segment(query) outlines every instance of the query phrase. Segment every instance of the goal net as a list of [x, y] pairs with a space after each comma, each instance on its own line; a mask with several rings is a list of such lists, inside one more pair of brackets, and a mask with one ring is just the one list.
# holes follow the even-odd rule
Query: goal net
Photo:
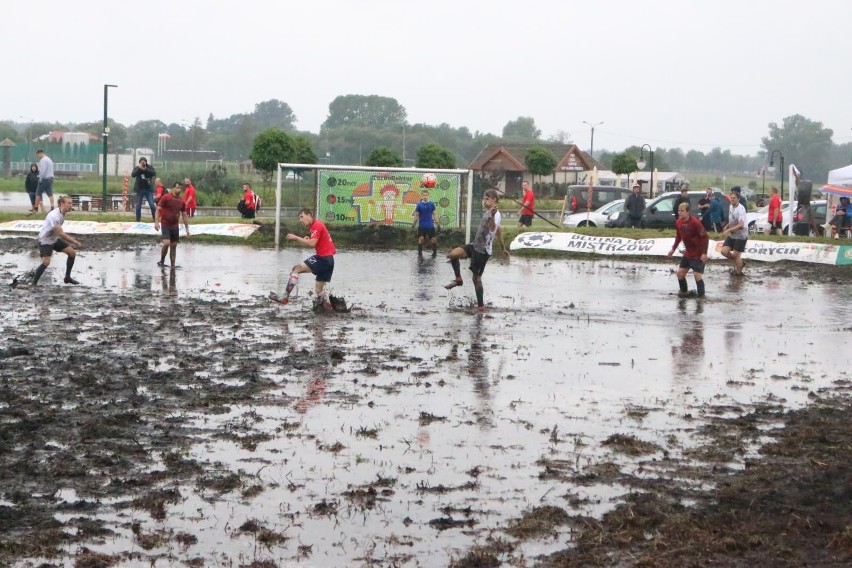
[[[292, 176], [294, 171], [313, 179], [315, 217], [330, 225], [359, 225], [378, 224], [399, 227], [411, 227], [414, 222], [413, 213], [424, 189], [429, 191], [429, 198], [436, 206], [437, 217], [442, 227], [453, 228], [465, 227], [468, 241], [470, 238], [471, 212], [473, 193], [473, 171], [460, 169], [376, 168], [372, 167], [279, 163], [277, 172], [275, 212], [275, 245], [280, 245], [281, 204], [287, 176]], [[427, 188], [422, 186], [422, 176], [427, 173], [435, 174], [435, 187]]]

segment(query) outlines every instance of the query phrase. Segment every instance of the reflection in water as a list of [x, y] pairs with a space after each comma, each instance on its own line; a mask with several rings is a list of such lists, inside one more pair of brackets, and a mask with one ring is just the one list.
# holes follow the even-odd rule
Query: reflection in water
[[163, 291], [168, 295], [172, 295], [172, 296], [177, 294], [176, 279], [176, 272], [175, 268], [170, 268], [167, 275], [166, 269], [161, 271], [161, 283]]
[[[677, 377], [687, 374], [691, 376], [703, 374], [705, 349], [704, 340], [704, 322], [702, 318], [692, 320], [682, 317], [679, 323], [682, 332], [679, 345], [673, 345], [671, 349], [672, 353], [673, 377]], [[703, 300], [696, 300], [678, 299], [678, 309], [682, 316], [694, 315], [699, 316], [703, 315], [704, 305]]]
[[416, 261], [415, 280], [414, 284], [415, 290], [415, 299], [422, 300], [429, 300], [433, 298], [432, 290], [434, 287], [434, 279], [433, 274], [437, 257], [428, 257], [418, 256]]
[[[294, 408], [299, 414], [305, 414], [309, 408], [319, 403], [327, 389], [327, 378], [335, 361], [332, 355], [332, 346], [326, 343], [326, 328], [329, 324], [326, 318], [317, 318], [313, 323], [312, 327], [314, 343], [313, 353], [324, 360], [325, 365], [321, 367], [315, 367], [311, 377], [306, 384], [303, 396], [295, 403]], [[346, 337], [342, 337], [333, 344], [344, 344]]]
[[490, 418], [493, 413], [491, 403], [492, 395], [489, 380], [490, 376], [489, 361], [482, 348], [482, 324], [484, 315], [480, 313], [475, 316], [471, 330], [467, 369], [469, 375], [474, 379], [473, 383], [474, 391], [482, 404], [479, 423], [483, 427], [490, 424]]

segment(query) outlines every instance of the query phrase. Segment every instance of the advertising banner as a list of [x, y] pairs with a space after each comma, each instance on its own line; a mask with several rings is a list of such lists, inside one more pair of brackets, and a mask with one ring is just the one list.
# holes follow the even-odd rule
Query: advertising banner
[[[674, 243], [674, 238], [661, 238], [635, 239], [620, 237], [599, 237], [567, 232], [562, 233], [540, 232], [526, 232], [517, 236], [510, 245], [510, 250], [529, 249], [543, 249], [570, 252], [583, 252], [607, 255], [627, 255], [666, 256]], [[784, 260], [825, 264], [852, 264], [852, 246], [840, 246], [829, 244], [786, 242], [776, 242], [749, 240], [742, 257], [747, 260], [776, 262]], [[719, 252], [724, 241], [709, 240], [709, 258], [719, 260], [725, 258]], [[676, 251], [675, 255], [680, 256], [681, 251]]]
[[[399, 226], [412, 226], [415, 207], [421, 197], [421, 177], [423, 172], [392, 172], [384, 173], [372, 171], [320, 170], [318, 172], [317, 217], [327, 223], [356, 225], [376, 223]], [[444, 228], [458, 228], [461, 176], [457, 174], [446, 174], [438, 173], [436, 187], [429, 189], [429, 200], [435, 203], [438, 221]]]
[[[87, 235], [96, 234], [133, 234], [159, 236], [160, 231], [155, 231], [153, 223], [131, 222], [117, 222], [101, 223], [89, 221], [69, 221], [62, 224], [63, 230], [71, 234]], [[190, 235], [200, 235], [205, 234], [246, 238], [252, 234], [258, 229], [258, 225], [248, 224], [190, 224]], [[0, 231], [8, 231], [34, 233], [39, 233], [43, 225], [43, 220], [20, 220], [0, 223]], [[181, 229], [181, 236], [185, 231]]]

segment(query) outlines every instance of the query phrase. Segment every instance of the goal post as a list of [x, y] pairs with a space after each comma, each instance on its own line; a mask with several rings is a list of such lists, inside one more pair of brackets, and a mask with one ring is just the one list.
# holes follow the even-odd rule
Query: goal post
[[309, 171], [314, 172], [315, 217], [326, 223], [350, 225], [380, 224], [389, 226], [410, 227], [413, 223], [413, 212], [422, 192], [421, 179], [424, 173], [434, 173], [437, 179], [435, 188], [428, 188], [430, 198], [436, 205], [436, 212], [442, 226], [457, 228], [464, 222], [467, 242], [471, 237], [471, 219], [473, 203], [473, 171], [465, 169], [439, 169], [388, 167], [384, 168], [360, 166], [278, 163], [275, 199], [275, 244], [277, 249], [280, 245], [280, 236], [283, 182], [288, 171], [304, 172]]

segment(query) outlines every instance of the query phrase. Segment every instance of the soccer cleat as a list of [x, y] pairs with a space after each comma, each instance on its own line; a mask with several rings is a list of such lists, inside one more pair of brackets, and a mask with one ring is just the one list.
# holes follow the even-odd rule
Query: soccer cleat
[[64, 283], [67, 284], [78, 285], [81, 283], [80, 282], [69, 276], [64, 278]]
[[689, 292], [680, 290], [682, 291], [678, 291], [678, 294], [677, 294], [679, 298], [684, 298], [689, 297]]
[[485, 306], [478, 306], [478, 308], [477, 308], [479, 313], [484, 313], [486, 310]]
[[157, 266], [163, 268], [165, 267], [165, 263], [162, 261], [158, 261], [157, 264]]
[[451, 281], [447, 284], [443, 287], [448, 290], [456, 287], [463, 286], [463, 282], [462, 279], [456, 279]]

